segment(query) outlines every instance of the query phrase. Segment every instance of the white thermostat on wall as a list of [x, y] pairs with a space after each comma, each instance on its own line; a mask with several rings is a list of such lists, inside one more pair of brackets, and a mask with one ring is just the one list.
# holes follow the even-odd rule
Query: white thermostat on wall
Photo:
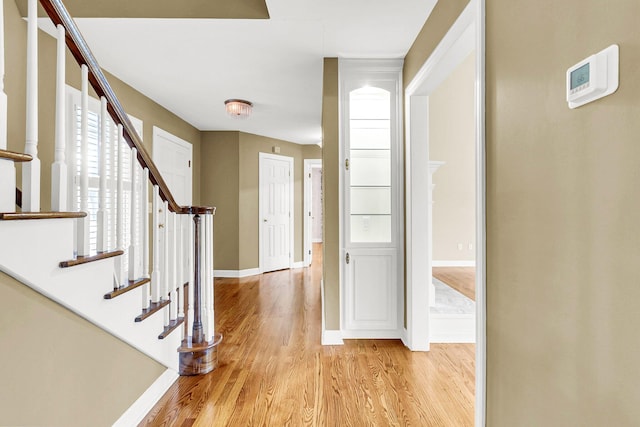
[[617, 90], [619, 82], [619, 49], [618, 45], [611, 45], [605, 49], [585, 59], [568, 69], [566, 75], [566, 97], [569, 107], [573, 109], [595, 100], [611, 94]]

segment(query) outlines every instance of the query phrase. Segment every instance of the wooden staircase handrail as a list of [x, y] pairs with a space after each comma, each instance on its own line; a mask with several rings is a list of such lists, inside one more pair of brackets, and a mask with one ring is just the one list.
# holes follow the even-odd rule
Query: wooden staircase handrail
[[66, 44], [79, 65], [87, 65], [89, 73], [89, 82], [99, 97], [104, 96], [108, 102], [108, 111], [113, 120], [118, 124], [122, 125], [125, 139], [130, 147], [137, 149], [137, 158], [142, 167], [148, 169], [151, 182], [159, 187], [159, 193], [163, 200], [167, 201], [170, 211], [181, 214], [215, 214], [215, 207], [191, 206], [181, 206], [177, 204], [167, 185], [140, 138], [98, 63], [92, 53], [74, 21], [63, 4], [61, 0], [40, 0], [40, 3], [54, 24], [63, 26], [66, 33]]

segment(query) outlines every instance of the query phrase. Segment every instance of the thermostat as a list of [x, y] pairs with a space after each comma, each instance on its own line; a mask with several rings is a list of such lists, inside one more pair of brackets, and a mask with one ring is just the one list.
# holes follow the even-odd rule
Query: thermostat
[[605, 49], [587, 58], [568, 69], [566, 73], [566, 97], [569, 107], [573, 109], [611, 94], [617, 90], [619, 83], [619, 49], [618, 45], [611, 45]]

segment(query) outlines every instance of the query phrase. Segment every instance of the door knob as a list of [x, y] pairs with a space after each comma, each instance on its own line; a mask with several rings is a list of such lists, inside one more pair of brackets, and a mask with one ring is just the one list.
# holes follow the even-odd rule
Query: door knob
[[264, 217], [263, 222], [265, 222], [266, 224], [267, 220], [266, 217], [265, 219]]

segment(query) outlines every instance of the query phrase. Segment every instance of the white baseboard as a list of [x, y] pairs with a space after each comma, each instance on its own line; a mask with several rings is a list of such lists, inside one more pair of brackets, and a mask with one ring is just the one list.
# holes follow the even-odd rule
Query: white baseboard
[[407, 329], [403, 327], [403, 328], [401, 331], [401, 336], [400, 338], [405, 347], [410, 348], [409, 343], [409, 338]]
[[475, 260], [432, 260], [432, 267], [475, 267], [476, 265]]
[[113, 427], [128, 427], [138, 425], [175, 381], [180, 377], [177, 372], [171, 369], [167, 369], [123, 414], [113, 425]]
[[312, 243], [321, 243], [323, 242], [322, 238], [318, 239], [312, 239]]
[[259, 268], [252, 268], [254, 269], [234, 270], [214, 270], [214, 277], [231, 278], [241, 278], [261, 274]]
[[430, 319], [430, 343], [476, 343], [476, 319], [475, 314], [469, 314], [449, 315], [440, 314], [436, 315], [432, 315]]
[[322, 336], [322, 340], [321, 345], [345, 345], [342, 337], [342, 332], [339, 330], [323, 330]]
[[401, 339], [402, 335], [401, 331], [397, 330], [342, 330], [341, 333], [343, 339]]
[[304, 261], [300, 261], [298, 262], [294, 262], [291, 268], [295, 269], [297, 268], [301, 268], [305, 267], [305, 265]]

